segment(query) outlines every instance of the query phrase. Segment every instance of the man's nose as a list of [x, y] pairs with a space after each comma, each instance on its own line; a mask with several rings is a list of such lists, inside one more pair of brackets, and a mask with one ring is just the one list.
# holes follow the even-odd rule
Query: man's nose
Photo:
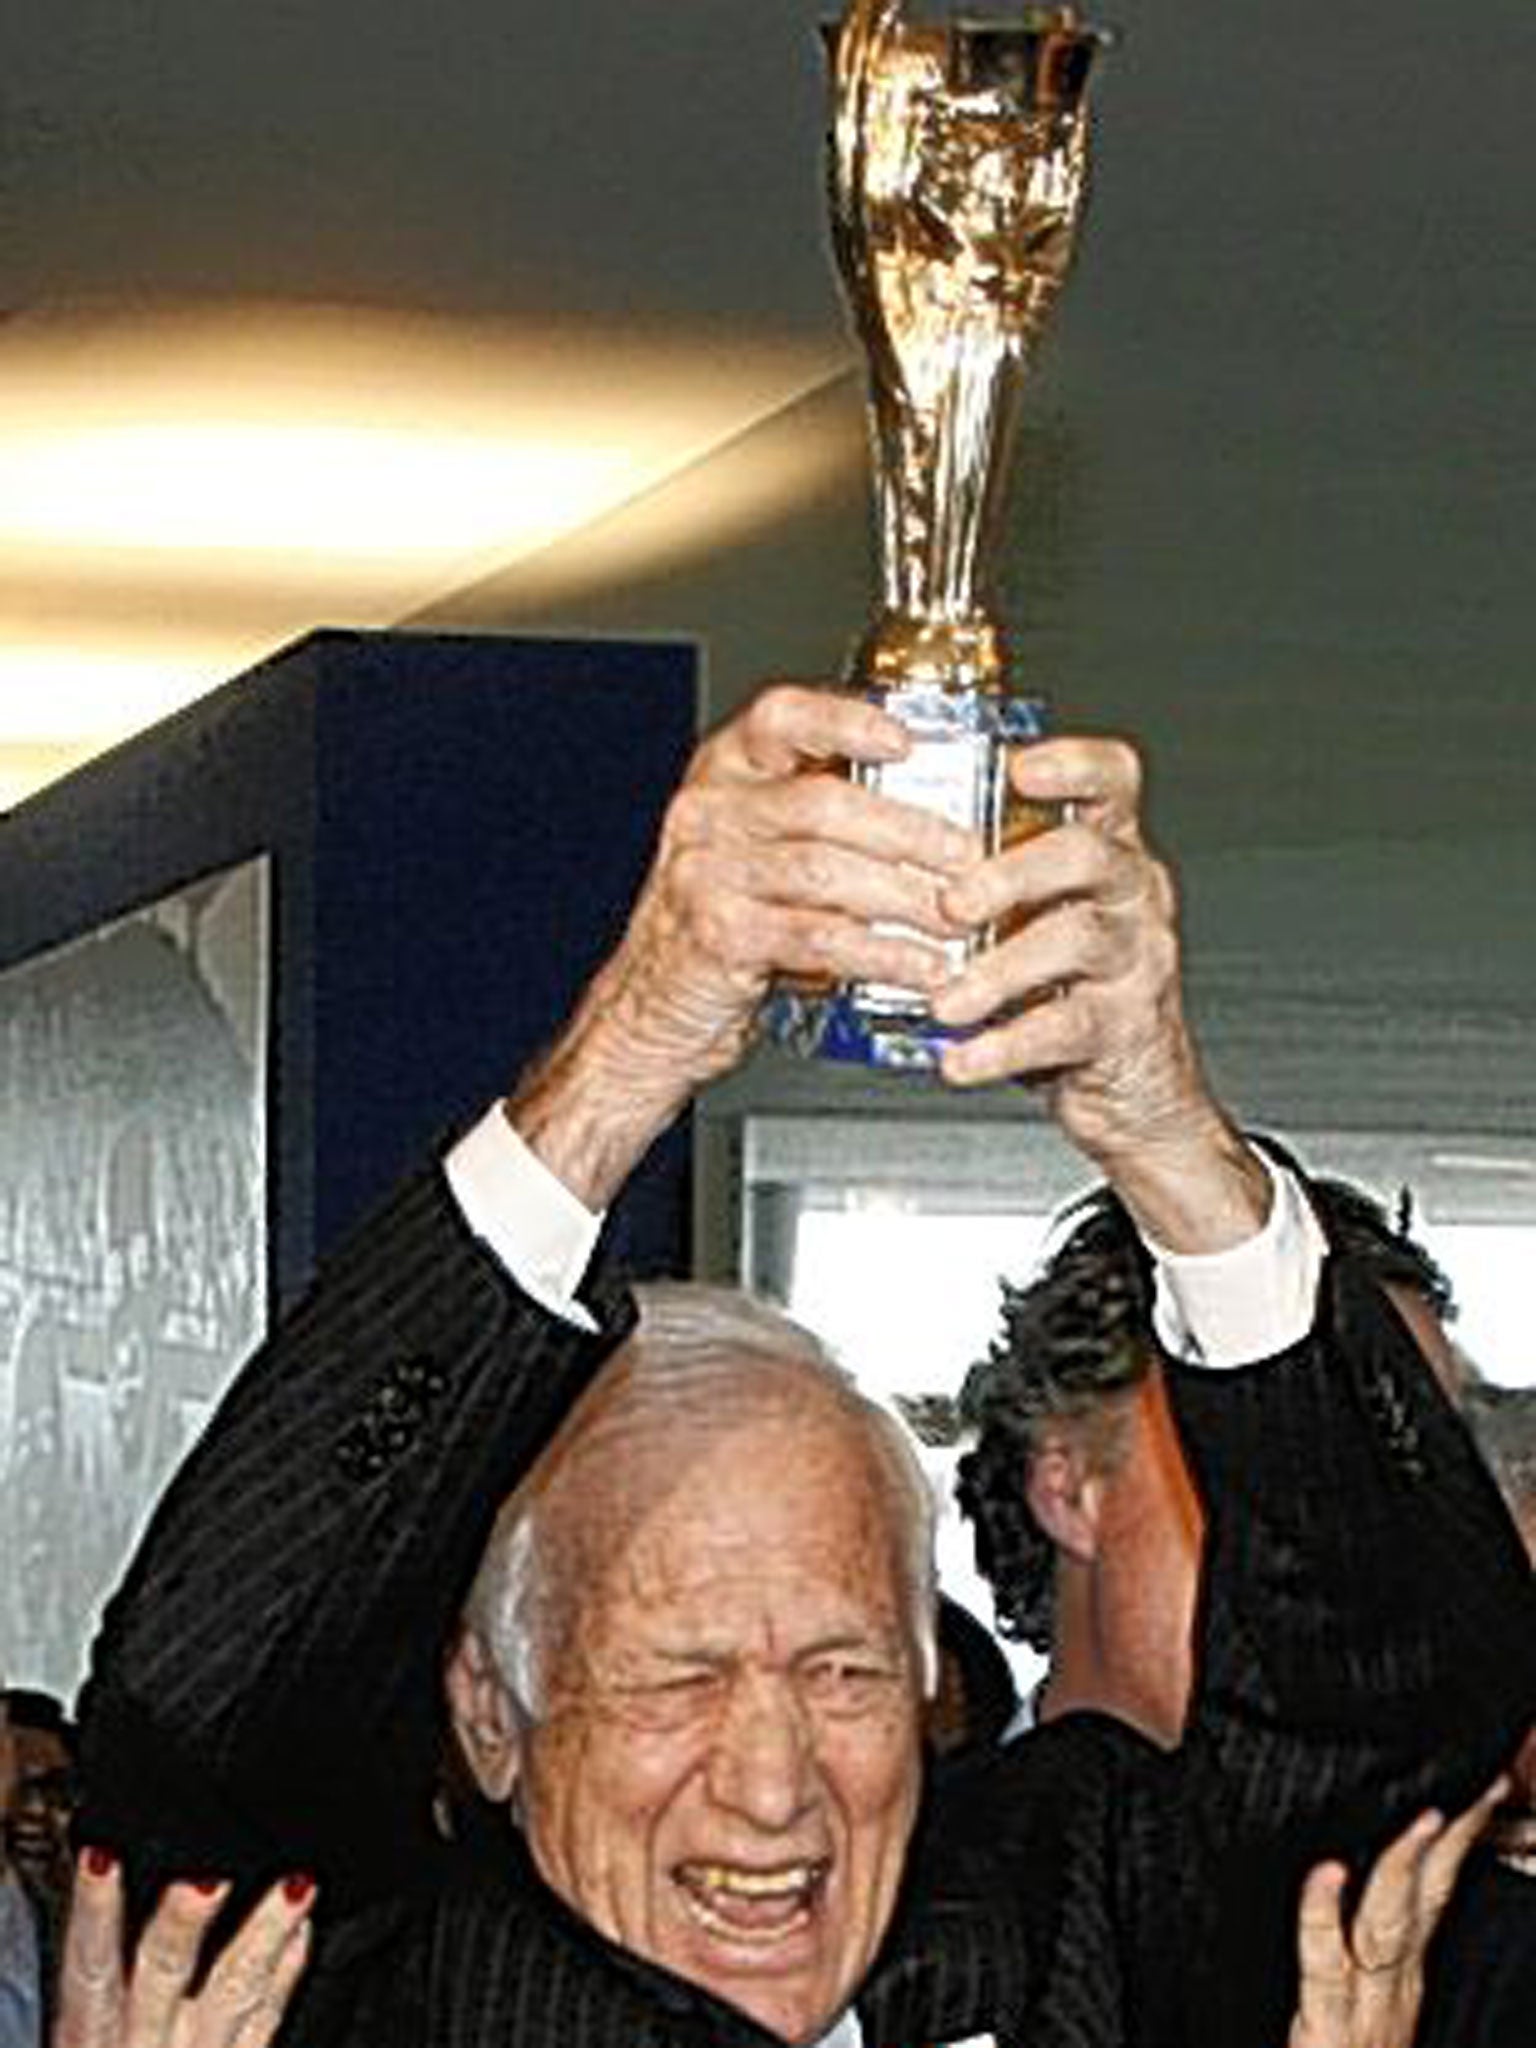
[[796, 1822], [815, 1799], [816, 1769], [813, 1730], [793, 1684], [785, 1677], [769, 1674], [743, 1674], [737, 1676], [711, 1746], [707, 1781], [713, 1800], [765, 1830], [784, 1831]]

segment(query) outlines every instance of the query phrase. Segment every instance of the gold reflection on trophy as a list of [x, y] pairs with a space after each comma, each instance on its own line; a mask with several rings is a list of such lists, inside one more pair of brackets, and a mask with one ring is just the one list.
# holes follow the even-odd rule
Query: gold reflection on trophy
[[[901, 0], [852, 0], [830, 40], [833, 86], [830, 161], [832, 231], [840, 272], [868, 361], [880, 575], [879, 605], [853, 656], [849, 680], [901, 720], [912, 740], [901, 762], [854, 769], [859, 781], [897, 799], [938, 810], [996, 850], [1055, 821], [1010, 793], [1007, 750], [1043, 731], [1043, 704], [1019, 688], [989, 590], [1016, 404], [1026, 362], [1068, 271], [1085, 193], [1088, 72], [1107, 38], [1066, 7], [1021, 7], [1003, 19], [924, 25], [903, 20]], [[932, 1069], [944, 1037], [913, 990], [866, 981], [834, 989], [785, 984], [767, 1010], [771, 1034], [801, 1052], [878, 1067]], [[983, 932], [948, 945], [955, 966], [1000, 934]]]
[[1087, 149], [1086, 79], [1103, 34], [1080, 24], [1071, 8], [1023, 10], [1011, 20], [930, 27], [903, 22], [900, 0], [852, 0], [837, 37], [831, 163], [833, 233], [840, 267], [870, 368], [882, 605], [854, 661], [859, 681], [905, 690], [918, 685], [1000, 692], [1006, 667], [998, 622], [986, 605], [987, 552], [996, 522], [1020, 373], [1068, 270], [1083, 200]]

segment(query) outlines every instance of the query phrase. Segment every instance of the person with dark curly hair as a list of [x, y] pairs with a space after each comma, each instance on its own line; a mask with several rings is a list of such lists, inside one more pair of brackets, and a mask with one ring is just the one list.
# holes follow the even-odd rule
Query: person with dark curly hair
[[[1150, 1479], [1138, 1464], [1155, 1461], [1157, 1494], [1182, 1531], [1199, 1521], [1180, 1447], [1167, 1439], [1167, 1402], [1158, 1381], [1154, 1275], [1147, 1250], [1119, 1199], [1106, 1187], [1074, 1204], [1065, 1220], [1072, 1228], [1028, 1287], [1001, 1281], [1001, 1323], [986, 1358], [971, 1368], [953, 1412], [956, 1426], [975, 1433], [975, 1446], [958, 1463], [957, 1498], [974, 1532], [977, 1567], [991, 1588], [1000, 1631], [1054, 1657], [1056, 1686], [1065, 1684], [1059, 1665], [1078, 1647], [1056, 1630], [1057, 1600], [1079, 1554], [1060, 1509], [1064, 1463], [1080, 1481]], [[1333, 1251], [1379, 1282], [1452, 1395], [1460, 1396], [1470, 1369], [1445, 1331], [1457, 1308], [1445, 1268], [1362, 1187], [1321, 1177], [1308, 1183], [1311, 1203]], [[1182, 1705], [1170, 1726], [1152, 1732], [1178, 1736]]]
[[[1028, 1287], [1003, 1284], [1002, 1324], [986, 1358], [968, 1375], [959, 1404], [960, 1419], [978, 1434], [957, 1468], [957, 1498], [973, 1529], [977, 1566], [991, 1587], [1001, 1629], [1052, 1660], [1036, 1704], [1043, 1714], [1084, 1706], [1113, 1712], [1164, 1744], [1176, 1740], [1182, 1721], [1202, 1516], [1170, 1427], [1151, 1340], [1152, 1284], [1139, 1238], [1123, 1207], [1108, 1193], [1092, 1199], [1040, 1278]], [[1123, 1559], [1135, 1567], [1130, 1581], [1119, 1568]]]
[[[1445, 1333], [1456, 1307], [1448, 1277], [1406, 1226], [1360, 1188], [1340, 1180], [1305, 1181], [1309, 1206], [1324, 1234], [1333, 1284], [1377, 1290], [1414, 1344], [1397, 1350], [1418, 1372], [1386, 1378], [1345, 1353], [1337, 1362], [1361, 1423], [1366, 1462], [1349, 1475], [1324, 1437], [1296, 1430], [1293, 1503], [1255, 1497], [1249, 1522], [1229, 1512], [1211, 1529], [1203, 1477], [1231, 1467], [1225, 1417], [1202, 1376], [1169, 1354], [1153, 1265], [1127, 1211], [1108, 1189], [1084, 1199], [1040, 1276], [1027, 1286], [1004, 1284], [999, 1331], [963, 1386], [954, 1418], [975, 1436], [958, 1469], [957, 1491], [1003, 1631], [1050, 1656], [1034, 1711], [1045, 1722], [1079, 1708], [1115, 1713], [1173, 1752], [1178, 1785], [1168, 1866], [1181, 1875], [1181, 1928], [1203, 1927], [1211, 1954], [1231, 1954], [1223, 1934], [1257, 1924], [1252, 1847], [1271, 1832], [1280, 1868], [1306, 1833], [1294, 1807], [1294, 1778], [1320, 1756], [1337, 1772], [1352, 1768], [1336, 1730], [1306, 1725], [1316, 1703], [1283, 1695], [1287, 1614], [1300, 1628], [1320, 1626], [1307, 1581], [1328, 1563], [1336, 1585], [1389, 1608], [1394, 1596], [1379, 1529], [1364, 1518], [1352, 1552], [1353, 1509], [1389, 1466], [1405, 1512], [1391, 1519], [1406, 1595], [1448, 1536], [1476, 1551], [1478, 1532], [1425, 1512], [1424, 1485], [1467, 1447], [1455, 1413], [1475, 1397], [1475, 1373]], [[1223, 1968], [1201, 1982], [1198, 1961], [1188, 1973], [1192, 2039], [1220, 2039]], [[1491, 1569], [1509, 1563], [1483, 1493]], [[1492, 1952], [1463, 1935], [1466, 1912], [1454, 1922], [1461, 1957]], [[1526, 2039], [1528, 2000], [1515, 2034], [1479, 2033], [1489, 2044]], [[1394, 1685], [1411, 1697], [1414, 1675], [1403, 1666], [1382, 1673]], [[1440, 1979], [1464, 1969], [1441, 1939]], [[1461, 2042], [1463, 2035], [1426, 2024], [1424, 2042]], [[1269, 1367], [1255, 1367], [1241, 1382], [1280, 1381]], [[1236, 1613], [1235, 1588], [1250, 1587], [1250, 1612]], [[1300, 1171], [1276, 1146], [1282, 1172]], [[1361, 1790], [1380, 1777], [1368, 1762]], [[1207, 1661], [1213, 1643], [1226, 1665]]]

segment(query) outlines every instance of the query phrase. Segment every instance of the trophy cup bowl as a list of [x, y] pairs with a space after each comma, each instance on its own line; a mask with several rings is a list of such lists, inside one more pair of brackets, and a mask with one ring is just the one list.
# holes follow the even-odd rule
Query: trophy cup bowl
[[[1051, 822], [1010, 797], [1006, 749], [1043, 732], [1044, 704], [1020, 689], [990, 587], [1018, 396], [1034, 345], [1069, 269], [1086, 190], [1088, 77], [1108, 34], [1081, 23], [1072, 7], [1025, 7], [1009, 18], [922, 24], [904, 20], [902, 0], [853, 0], [827, 35], [833, 89], [828, 164], [832, 239], [844, 290], [867, 361], [879, 579], [878, 603], [844, 679], [903, 721], [914, 741], [902, 763], [853, 771], [865, 784], [976, 829], [992, 851]], [[769, 1032], [798, 1051], [880, 1067], [933, 1068], [943, 1036], [912, 991], [864, 982], [829, 992], [783, 989], [769, 1004]], [[973, 942], [955, 941], [957, 965]]]

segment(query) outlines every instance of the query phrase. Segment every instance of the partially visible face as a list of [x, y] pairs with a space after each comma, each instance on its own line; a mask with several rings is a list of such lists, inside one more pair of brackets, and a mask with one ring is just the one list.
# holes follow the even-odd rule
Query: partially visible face
[[1078, 1689], [1072, 1704], [1098, 1706], [1121, 1717], [1164, 1746], [1174, 1746], [1183, 1734], [1193, 1676], [1193, 1636], [1204, 1532], [1203, 1512], [1188, 1471], [1160, 1375], [1153, 1372], [1140, 1382], [1126, 1400], [1117, 1461], [1103, 1477], [1089, 1600], [1063, 1626], [1077, 1627], [1085, 1640], [1056, 1646], [1071, 1656]]
[[0, 1818], [9, 1811], [14, 1786], [15, 1768], [15, 1748], [6, 1705], [0, 1700]]
[[50, 1730], [13, 1726], [14, 1780], [4, 1819], [6, 1849], [16, 1865], [41, 1883], [56, 1882], [69, 1860], [69, 1828], [74, 1808], [73, 1769], [63, 1739]]
[[1443, 1390], [1454, 1404], [1460, 1405], [1472, 1374], [1466, 1359], [1429, 1303], [1413, 1288], [1401, 1283], [1387, 1283], [1383, 1289], [1406, 1326]]
[[634, 1526], [602, 1581], [584, 1595], [577, 1623], [545, 1678], [542, 1720], [525, 1739], [521, 1788], [530, 1847], [544, 1879], [604, 1935], [702, 1986], [791, 2042], [816, 2038], [866, 1975], [891, 1914], [918, 1798], [920, 1677], [886, 1498], [845, 1423], [806, 1418], [749, 1422], [712, 1446]]

